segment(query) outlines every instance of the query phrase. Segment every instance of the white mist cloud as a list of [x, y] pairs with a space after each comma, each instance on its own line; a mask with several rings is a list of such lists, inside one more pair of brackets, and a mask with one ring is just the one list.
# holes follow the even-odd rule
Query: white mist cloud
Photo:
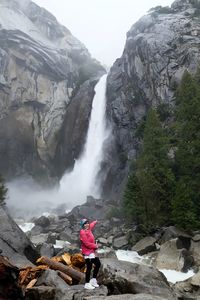
[[83, 42], [93, 56], [103, 64], [110, 66], [122, 54], [126, 38], [126, 34], [132, 25], [150, 9], [159, 5], [164, 6], [170, 6], [174, 0], [58, 0], [33, 0], [34, 2], [50, 11], [57, 19], [61, 23], [67, 27], [72, 33], [76, 37], [82, 42]]
[[28, 220], [34, 216], [39, 216], [46, 212], [53, 212], [55, 208], [60, 205], [65, 203], [63, 198], [58, 199], [58, 188], [48, 189], [49, 188], [43, 189], [32, 179], [30, 178], [20, 178], [7, 183], [8, 191], [8, 197], [6, 200], [6, 204], [10, 212], [14, 217], [21, 218]]

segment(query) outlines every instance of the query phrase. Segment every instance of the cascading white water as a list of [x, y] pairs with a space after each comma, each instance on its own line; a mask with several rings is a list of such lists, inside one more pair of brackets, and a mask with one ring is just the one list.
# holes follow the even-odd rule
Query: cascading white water
[[98, 180], [97, 175], [100, 169], [100, 164], [103, 157], [103, 147], [104, 141], [109, 137], [109, 130], [106, 129], [105, 114], [106, 101], [105, 97], [106, 79], [106, 74], [99, 81], [95, 88], [95, 95], [93, 102], [87, 137], [83, 152], [80, 158], [75, 163], [73, 171], [65, 174], [61, 180], [59, 189], [55, 188], [46, 190], [41, 189], [33, 180], [21, 178], [22, 179], [8, 183], [9, 191], [9, 198], [7, 201], [7, 205], [12, 213], [16, 217], [23, 216], [28, 219], [32, 216], [40, 215], [44, 212], [52, 212], [57, 207], [62, 204], [66, 204], [66, 209], [68, 210], [72, 209], [75, 205], [81, 204], [85, 202], [88, 195], [92, 195], [97, 199], [100, 195], [100, 180]]
[[106, 84], [106, 80], [107, 76], [104, 74], [97, 84], [95, 88], [95, 95], [93, 101], [90, 121], [86, 141], [83, 152], [81, 156], [75, 163], [74, 168], [70, 173], [66, 173], [62, 178], [60, 182], [60, 188], [59, 192], [61, 193], [67, 204], [71, 207], [78, 204], [85, 202], [88, 195], [91, 195], [97, 198], [100, 196], [100, 187], [98, 181], [96, 177], [100, 169], [100, 164], [102, 160], [103, 152], [103, 145], [109, 134], [109, 132], [106, 128], [105, 123], [105, 118], [106, 98], [105, 94]]

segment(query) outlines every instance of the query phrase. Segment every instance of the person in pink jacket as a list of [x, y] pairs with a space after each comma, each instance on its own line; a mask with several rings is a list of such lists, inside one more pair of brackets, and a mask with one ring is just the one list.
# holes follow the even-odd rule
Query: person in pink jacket
[[[94, 289], [95, 287], [99, 287], [99, 286], [96, 279], [97, 277], [98, 272], [101, 265], [99, 258], [95, 255], [95, 252], [98, 247], [98, 246], [95, 241], [94, 235], [93, 235], [92, 231], [95, 226], [97, 222], [98, 221], [94, 221], [90, 223], [87, 219], [82, 219], [80, 222], [81, 229], [80, 231], [80, 235], [81, 247], [82, 253], [85, 259], [86, 265], [85, 284], [84, 288], [89, 289]], [[92, 267], [93, 266], [94, 266], [93, 273], [93, 277], [91, 280], [90, 278]]]

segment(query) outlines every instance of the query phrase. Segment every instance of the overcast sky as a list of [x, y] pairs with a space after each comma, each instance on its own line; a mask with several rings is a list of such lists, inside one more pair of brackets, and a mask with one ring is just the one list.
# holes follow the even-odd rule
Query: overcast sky
[[126, 33], [134, 23], [150, 9], [158, 5], [165, 6], [169, 6], [175, 1], [171, 0], [33, 0], [34, 2], [50, 11], [55, 16], [59, 22], [67, 27], [73, 35], [83, 42], [93, 56], [103, 64], [110, 66], [115, 60], [117, 58], [121, 56], [125, 43], [126, 37]]

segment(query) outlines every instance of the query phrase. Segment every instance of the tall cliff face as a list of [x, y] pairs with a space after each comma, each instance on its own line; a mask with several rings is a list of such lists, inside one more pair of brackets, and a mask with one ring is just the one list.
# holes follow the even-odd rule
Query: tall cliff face
[[[55, 176], [62, 174], [66, 168], [73, 164], [73, 159], [79, 155], [88, 125], [88, 117], [90, 113], [92, 99], [94, 95], [94, 87], [99, 77], [103, 74], [104, 70], [97, 61], [93, 60], [84, 45], [73, 36], [68, 29], [58, 23], [55, 17], [29, 0], [0, 0], [0, 171], [6, 178], [10, 178], [27, 173], [37, 177], [49, 174]], [[81, 106], [82, 113], [79, 114], [79, 123], [75, 129], [70, 125], [76, 136], [76, 145], [74, 146], [71, 137], [72, 132], [68, 132], [67, 137], [65, 130], [70, 118], [71, 124], [75, 123], [77, 115], [73, 112], [76, 107], [74, 102]], [[66, 155], [72, 159], [66, 160]]]
[[[138, 126], [145, 115], [149, 106], [158, 106], [163, 103], [173, 104], [175, 86], [179, 83], [183, 73], [186, 69], [191, 72], [195, 72], [200, 62], [200, 53], [199, 49], [200, 39], [200, 1], [186, 0], [176, 0], [170, 8], [157, 7], [148, 14], [140, 19], [130, 30], [127, 34], [126, 44], [121, 58], [117, 59], [110, 71], [108, 76], [107, 93], [107, 112], [109, 120], [112, 124], [114, 140], [112, 149], [108, 156], [107, 167], [109, 171], [104, 189], [105, 193], [115, 195], [121, 190], [127, 175], [130, 163], [137, 155], [139, 141], [136, 134]], [[115, 164], [112, 158], [113, 156], [115, 160]]]

